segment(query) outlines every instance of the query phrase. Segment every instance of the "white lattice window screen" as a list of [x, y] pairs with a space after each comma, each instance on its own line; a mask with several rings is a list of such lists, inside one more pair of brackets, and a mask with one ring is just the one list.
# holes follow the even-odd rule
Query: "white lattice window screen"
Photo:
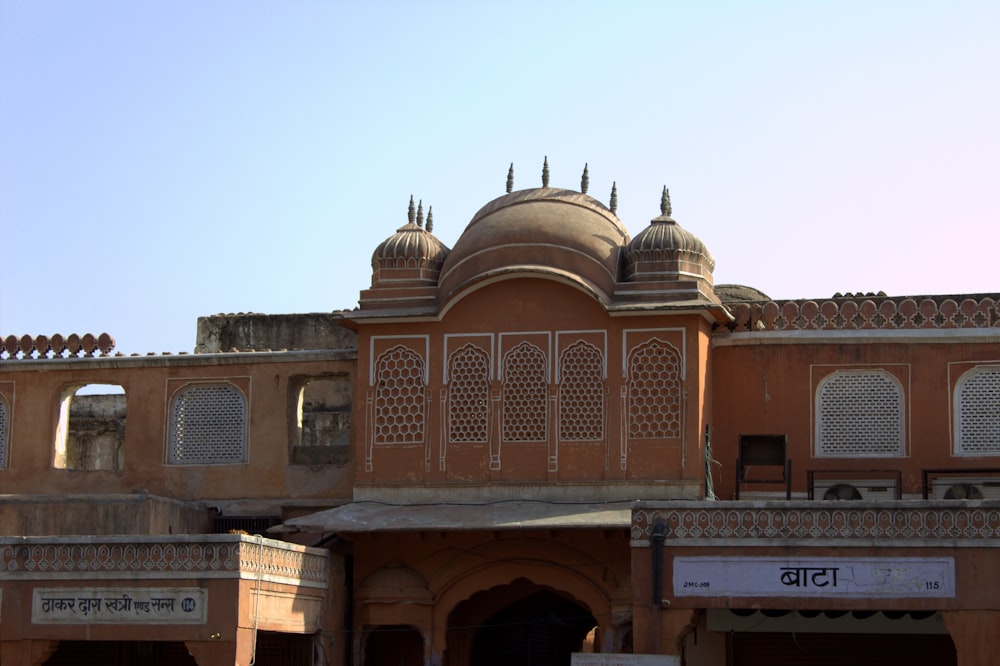
[[604, 358], [600, 350], [584, 341], [578, 341], [564, 350], [560, 359], [559, 416], [559, 436], [561, 440], [576, 441], [598, 441], [603, 439], [604, 429]]
[[172, 464], [204, 465], [241, 463], [246, 461], [247, 413], [246, 401], [242, 392], [231, 384], [190, 385], [177, 394], [172, 402], [168, 460]]
[[9, 429], [10, 419], [8, 406], [6, 401], [3, 396], [0, 396], [0, 469], [6, 468], [7, 464], [7, 457], [9, 434]]
[[375, 444], [409, 444], [422, 443], [424, 439], [425, 406], [424, 361], [416, 352], [398, 344], [380, 356], [376, 364], [376, 371], [374, 438]]
[[502, 413], [502, 426], [503, 440], [511, 442], [526, 441], [543, 441], [547, 439], [547, 404], [546, 365], [545, 356], [539, 348], [526, 342], [522, 342], [506, 353], [503, 360]]
[[629, 361], [629, 408], [628, 419], [629, 437], [635, 439], [662, 438], [679, 438], [681, 434], [681, 404], [682, 400], [681, 361], [679, 352], [668, 344], [653, 340], [635, 349]]
[[884, 371], [838, 371], [827, 377], [818, 385], [816, 399], [817, 423], [816, 451], [818, 456], [842, 457], [871, 456], [901, 456], [905, 454], [903, 392], [902, 387], [896, 379]]
[[1000, 367], [986, 367], [971, 369], [961, 377], [956, 388], [956, 453], [972, 455], [992, 455], [1000, 453]]
[[465, 345], [450, 357], [449, 367], [448, 408], [448, 423], [449, 441], [459, 443], [484, 443], [488, 441], [489, 371], [489, 358], [485, 351], [472, 345]]

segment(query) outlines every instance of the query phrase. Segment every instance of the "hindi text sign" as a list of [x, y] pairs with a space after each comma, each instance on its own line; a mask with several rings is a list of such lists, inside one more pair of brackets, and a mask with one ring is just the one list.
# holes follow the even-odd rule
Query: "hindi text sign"
[[32, 623], [39, 624], [204, 624], [207, 619], [207, 591], [202, 588], [179, 588], [97, 587], [75, 588], [37, 588], [33, 590], [32, 607]]
[[812, 597], [835, 598], [952, 598], [956, 595], [954, 559], [949, 557], [931, 558], [888, 558], [866, 557], [861, 558], [817, 557], [788, 558], [776, 557], [679, 557], [673, 559], [673, 577], [674, 595], [680, 597]]

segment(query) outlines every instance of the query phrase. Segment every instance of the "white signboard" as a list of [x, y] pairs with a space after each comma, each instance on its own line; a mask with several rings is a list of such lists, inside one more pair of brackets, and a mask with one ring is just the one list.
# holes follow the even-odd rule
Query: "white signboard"
[[617, 654], [579, 653], [572, 653], [571, 666], [680, 666], [680, 657], [672, 655]]
[[39, 624], [205, 624], [207, 617], [207, 590], [200, 588], [145, 588], [129, 587], [121, 588], [37, 588], [33, 590], [32, 609], [32, 623]]
[[814, 557], [792, 558], [770, 557], [675, 557], [673, 563], [673, 581], [674, 595], [680, 597], [811, 597], [834, 598], [951, 598], [956, 596], [954, 559], [949, 557], [935, 558], [868, 558]]

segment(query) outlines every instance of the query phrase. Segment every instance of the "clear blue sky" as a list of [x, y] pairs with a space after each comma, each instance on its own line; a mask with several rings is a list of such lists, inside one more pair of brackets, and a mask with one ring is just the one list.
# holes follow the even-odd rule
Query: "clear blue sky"
[[889, 295], [1000, 292], [1000, 2], [959, 0], [566, 2], [74, 1], [0, 0], [0, 335], [111, 332], [123, 353], [192, 351], [197, 317], [221, 312], [313, 312], [351, 308], [370, 281], [370, 252], [405, 221], [410, 193], [434, 207], [435, 233], [451, 247], [479, 206], [503, 193], [508, 164], [515, 163], [516, 189], [539, 186], [542, 158], [549, 156], [553, 186], [577, 188], [584, 163], [590, 163], [591, 194], [606, 202], [612, 181], [619, 183], [619, 216], [634, 236], [657, 214], [661, 187], [670, 187], [676, 220], [704, 240], [717, 259], [716, 282], [750, 284], [776, 298], [827, 297], [838, 291], [886, 291]]

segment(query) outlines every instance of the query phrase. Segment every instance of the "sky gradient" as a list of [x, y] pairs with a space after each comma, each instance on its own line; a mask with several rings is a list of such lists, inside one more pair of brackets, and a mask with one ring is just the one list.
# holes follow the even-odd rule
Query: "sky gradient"
[[371, 251], [405, 222], [410, 194], [434, 209], [435, 234], [450, 248], [479, 207], [503, 193], [509, 164], [514, 163], [516, 189], [540, 186], [541, 161], [548, 155], [552, 186], [578, 189], [584, 163], [589, 163], [590, 194], [607, 204], [612, 182], [618, 182], [619, 216], [634, 237], [658, 214], [661, 187], [670, 187], [675, 220], [705, 241], [717, 261], [715, 282], [752, 285], [774, 298], [828, 298], [836, 292], [881, 291], [894, 295], [999, 292], [1000, 212], [1000, 1], [980, 1], [594, 2], [339, 2], [331, 1], [97, 2], [0, 0], [0, 336], [109, 332], [123, 353], [192, 351], [197, 317], [222, 312], [318, 312], [353, 308], [371, 278]]

